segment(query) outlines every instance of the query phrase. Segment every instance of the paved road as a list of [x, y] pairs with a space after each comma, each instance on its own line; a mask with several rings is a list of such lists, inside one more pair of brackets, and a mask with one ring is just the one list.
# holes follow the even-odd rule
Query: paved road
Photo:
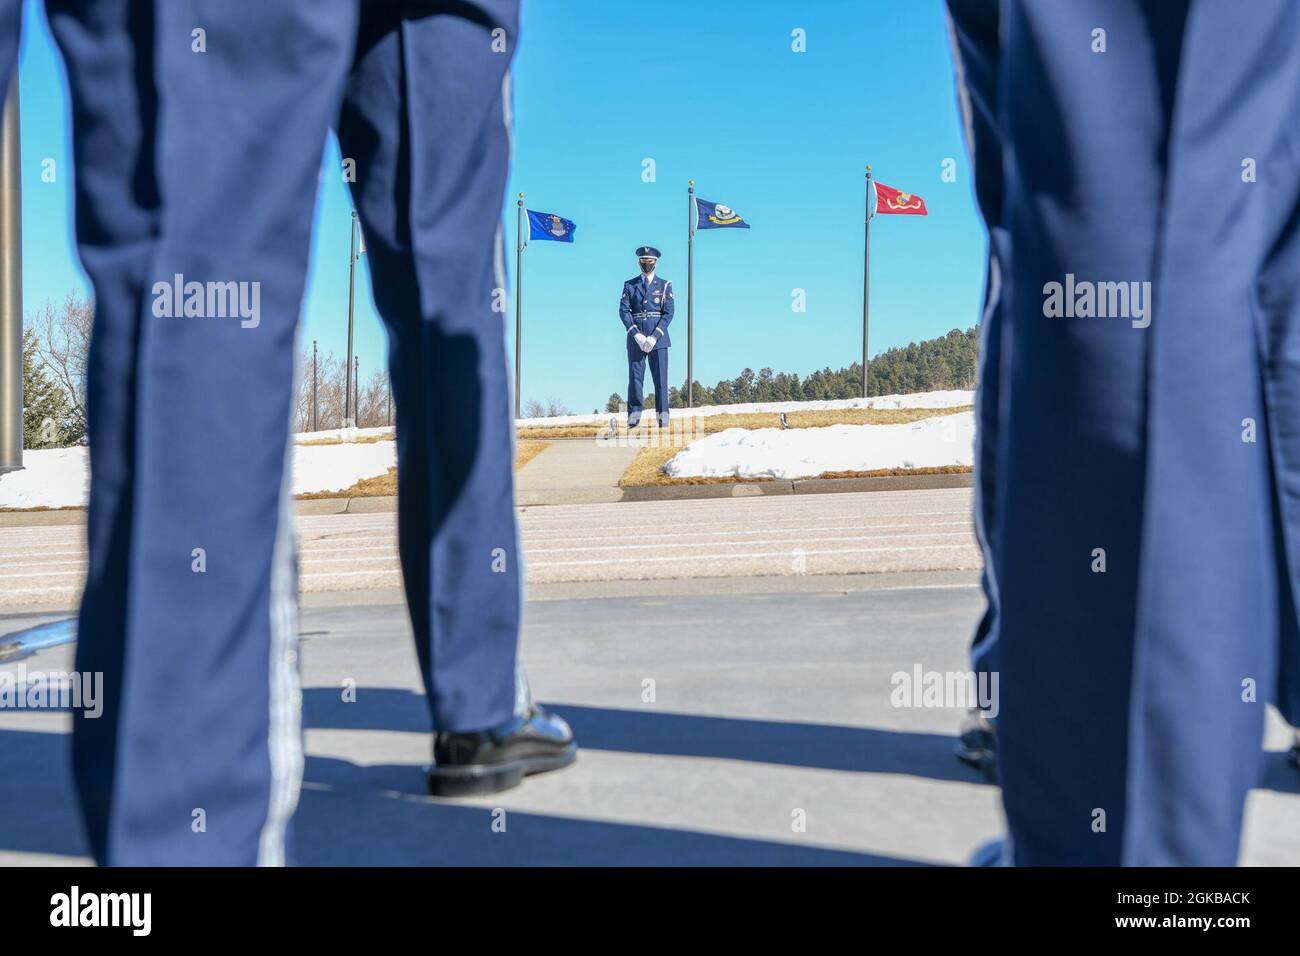
[[[958, 586], [791, 593], [530, 602], [526, 616], [524, 656], [537, 691], [572, 722], [584, 748], [577, 766], [494, 798], [438, 802], [422, 796], [419, 768], [428, 758], [427, 722], [404, 612], [399, 604], [307, 608], [302, 625], [307, 762], [295, 837], [297, 860], [313, 864], [620, 864], [840, 864], [957, 863], [1002, 828], [996, 790], [950, 756], [958, 713], [951, 709], [897, 709], [890, 704], [891, 675], [919, 664], [928, 671], [964, 668], [966, 636], [981, 606], [977, 588]], [[0, 711], [0, 862], [67, 862], [85, 857], [67, 770], [66, 714]], [[1284, 734], [1275, 719], [1268, 739], [1267, 772], [1251, 798], [1244, 858], [1247, 863], [1300, 863], [1300, 777], [1283, 762]], [[24, 662], [29, 671], [69, 666], [69, 647], [41, 651]], [[343, 703], [342, 687], [351, 679], [359, 689], [355, 703]], [[492, 828], [496, 809], [505, 810], [505, 833]], [[31, 621], [0, 620], [0, 632]]]
[[[724, 577], [837, 575], [882, 572], [978, 570], [981, 558], [971, 530], [971, 492], [968, 488], [919, 491], [565, 505], [522, 508], [520, 522], [529, 583], [541, 585], [581, 582], [660, 581]], [[301, 587], [306, 593], [389, 588], [401, 585], [395, 546], [395, 516], [391, 514], [299, 516]], [[85, 572], [84, 530], [80, 525], [0, 529], [0, 606], [70, 607]]]

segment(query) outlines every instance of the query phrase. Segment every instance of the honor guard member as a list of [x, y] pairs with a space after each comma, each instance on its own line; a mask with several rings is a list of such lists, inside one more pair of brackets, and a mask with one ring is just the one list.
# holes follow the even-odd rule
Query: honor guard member
[[[429, 790], [443, 796], [494, 791], [574, 759], [569, 727], [532, 702], [517, 665], [522, 566], [514, 507], [511, 401], [501, 319], [492, 313], [493, 290], [503, 287], [500, 216], [509, 158], [508, 56], [494, 51], [498, 33], [515, 49], [518, 0], [470, 0], [450, 6], [315, 0], [214, 4], [191, 0], [50, 0], [49, 21], [67, 66], [72, 109], [78, 244], [96, 299], [88, 381], [90, 481], [87, 574], [79, 622], [77, 669], [105, 674], [103, 716], [74, 712], [73, 769], [92, 852], [99, 863], [133, 865], [282, 864], [303, 771], [292, 501], [288, 454], [297, 326], [306, 279], [322, 152], [331, 124], [358, 174], [350, 189], [367, 242], [376, 306], [387, 328], [397, 423], [399, 557], [434, 738]], [[172, 276], [188, 290], [216, 282], [257, 288], [249, 316], [178, 314], [170, 305]], [[0, 75], [8, 76], [15, 57], [18, 2], [0, 0]], [[210, 39], [204, 56], [191, 53], [193, 24], [203, 23]], [[247, 161], [261, 170], [256, 177], [236, 172]]]
[[[979, 509], [996, 605], [976, 668], [1000, 673], [995, 757], [1010, 838], [991, 859], [1023, 865], [1227, 866], [1237, 864], [1247, 797], [1260, 778], [1266, 700], [1291, 720], [1300, 718], [1300, 389], [1300, 172], [1292, 121], [1300, 104], [1300, 47], [1277, 39], [1300, 34], [1300, 5], [1262, 0], [1243, 18], [1235, 5], [1207, 2], [1007, 0], [997, 6], [998, 26], [980, 27], [989, 10], [950, 0], [972, 107], [994, 107], [973, 131], [977, 155], [1005, 158], [991, 181], [976, 174], [977, 194], [1002, 275], [990, 298], [1002, 359], [980, 385], [997, 389], [996, 408], [979, 401], [980, 427], [992, 420], [995, 442], [977, 456], [976, 488], [996, 495]], [[1096, 309], [1107, 286], [1134, 292]], [[979, 47], [989, 51], [992, 78], [975, 69]], [[1231, 201], [1205, 202], [1226, 189]], [[1007, 93], [996, 102], [979, 90]]]
[[655, 390], [656, 413], [659, 425], [666, 428], [669, 418], [668, 350], [671, 344], [668, 329], [674, 314], [674, 297], [670, 281], [655, 275], [660, 251], [648, 245], [636, 249], [641, 274], [624, 282], [619, 311], [621, 321], [625, 328], [629, 375], [627, 399], [629, 428], [635, 428], [639, 423], [643, 407], [643, 384], [645, 368], [648, 359]]

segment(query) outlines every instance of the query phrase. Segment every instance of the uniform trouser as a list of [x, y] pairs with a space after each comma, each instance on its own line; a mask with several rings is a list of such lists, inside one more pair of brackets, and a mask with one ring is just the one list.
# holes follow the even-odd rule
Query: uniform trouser
[[[997, 458], [999, 569], [998, 653], [1001, 669], [1000, 772], [1015, 861], [1021, 864], [1225, 865], [1236, 862], [1245, 795], [1257, 778], [1265, 701], [1277, 678], [1277, 648], [1287, 605], [1284, 544], [1274, 481], [1274, 409], [1264, 403], [1271, 356], [1254, 290], [1269, 249], [1286, 238], [1297, 170], [1294, 119], [1300, 92], [1299, 7], [1281, 1], [1253, 4], [1247, 15], [1235, 3], [1161, 0], [1074, 4], [1021, 0], [1004, 5], [1001, 124], [1007, 138], [1005, 219], [1013, 264], [1003, 284], [1005, 414]], [[1077, 283], [1125, 282], [1128, 296], [1147, 295], [1148, 312], [1123, 306], [1118, 287], [1087, 286], [1116, 318], [1086, 317], [1085, 292], [1076, 292], [1074, 314], [1056, 314], [1048, 294]]]
[[[79, 625], [78, 668], [105, 673], [104, 716], [74, 719], [74, 770], [96, 859], [112, 864], [240, 864], [281, 862], [302, 770], [296, 650], [296, 587], [285, 455], [294, 378], [294, 346], [322, 148], [339, 108], [357, 45], [358, 6], [349, 0], [227, 4], [200, 0], [51, 2], [51, 26], [66, 58], [73, 106], [79, 248], [97, 297], [88, 386], [92, 477], [88, 522], [89, 566]], [[490, 726], [508, 719], [513, 705], [519, 581], [510, 487], [508, 396], [495, 394], [504, 377], [501, 317], [491, 311], [506, 144], [500, 95], [509, 55], [476, 56], [499, 19], [476, 7], [374, 27], [387, 4], [366, 4], [363, 31], [387, 52], [385, 78], [400, 94], [348, 90], [376, 122], [440, 147], [436, 171], [409, 160], [358, 169], [368, 197], [362, 211], [381, 248], [371, 263], [393, 275], [404, 260], [413, 274], [379, 303], [391, 330], [403, 484], [402, 559], [435, 720], [442, 727]], [[188, 314], [166, 314], [189, 282], [242, 284], [248, 315], [215, 318], [212, 286]], [[455, 417], [439, 401], [439, 390], [457, 393]], [[494, 608], [470, 627], [467, 608]], [[407, 63], [430, 64], [430, 74], [409, 75]], [[474, 539], [476, 515], [493, 515]], [[451, 117], [448, 101], [470, 106]]]
[[1000, 671], [997, 658], [998, 554], [996, 508], [998, 484], [996, 466], [1001, 414], [1001, 367], [1004, 355], [1002, 340], [1003, 309], [1002, 280], [1009, 264], [1009, 251], [1001, 221], [1003, 197], [1002, 137], [998, 128], [998, 3], [994, 0], [947, 0], [959, 113], [968, 150], [976, 200], [989, 232], [985, 293], [980, 325], [980, 348], [976, 402], [976, 468], [974, 521], [983, 556], [981, 584], [986, 604], [973, 636], [971, 652], [973, 670], [981, 674]]
[[627, 402], [629, 419], [633, 421], [639, 420], [644, 406], [643, 384], [646, 366], [649, 365], [655, 392], [655, 403], [658, 422], [662, 425], [668, 423], [669, 417], [668, 347], [657, 348], [646, 354], [634, 346], [628, 349], [629, 375]]

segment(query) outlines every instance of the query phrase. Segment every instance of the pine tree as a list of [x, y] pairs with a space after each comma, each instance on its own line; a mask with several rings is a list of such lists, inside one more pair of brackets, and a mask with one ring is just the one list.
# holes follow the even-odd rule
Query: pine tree
[[34, 330], [24, 330], [23, 342], [24, 449], [39, 449], [65, 447], [77, 443], [84, 435], [74, 416], [66, 394], [49, 378], [38, 355], [37, 337]]

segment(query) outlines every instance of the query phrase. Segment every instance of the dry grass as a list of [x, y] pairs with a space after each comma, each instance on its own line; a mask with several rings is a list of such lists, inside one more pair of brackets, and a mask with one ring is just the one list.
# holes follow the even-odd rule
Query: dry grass
[[514, 470], [518, 471], [550, 445], [549, 441], [516, 439], [516, 455], [514, 465]]
[[[973, 410], [973, 405], [933, 409], [834, 409], [787, 412], [787, 420], [790, 426], [796, 428], [824, 427], [841, 424], [894, 424], [907, 423], [927, 418]], [[705, 435], [733, 428], [754, 429], [780, 427], [779, 413], [724, 414], [701, 416]], [[519, 429], [520, 438], [540, 439], [593, 438], [606, 434], [608, 422], [597, 425], [531, 426]], [[635, 434], [641, 434], [643, 429], [652, 433], [658, 429], [651, 412], [642, 419], [642, 424]], [[685, 410], [674, 410], [673, 414], [680, 420], [686, 416]]]
[[340, 437], [299, 441], [295, 444], [302, 446], [316, 446], [345, 444], [365, 444], [383, 441], [394, 441], [394, 434], [389, 433], [349, 438], [340, 438]]
[[[341, 492], [329, 491], [307, 493], [296, 496], [299, 500], [347, 497], [372, 497], [393, 496], [397, 494], [397, 467], [391, 467], [386, 474], [362, 479], [346, 490]], [[516, 448], [515, 469], [517, 471], [548, 446], [550, 442], [532, 441], [519, 441]]]
[[[770, 477], [753, 478], [731, 477], [695, 477], [673, 478], [663, 473], [662, 467], [680, 449], [672, 448], [645, 448], [625, 471], [619, 482], [620, 487], [754, 483], [773, 481]], [[845, 471], [825, 472], [815, 476], [805, 476], [819, 479], [881, 477], [971, 473], [973, 468], [964, 464], [907, 469], [903, 468], [881, 469], [866, 471]]]

